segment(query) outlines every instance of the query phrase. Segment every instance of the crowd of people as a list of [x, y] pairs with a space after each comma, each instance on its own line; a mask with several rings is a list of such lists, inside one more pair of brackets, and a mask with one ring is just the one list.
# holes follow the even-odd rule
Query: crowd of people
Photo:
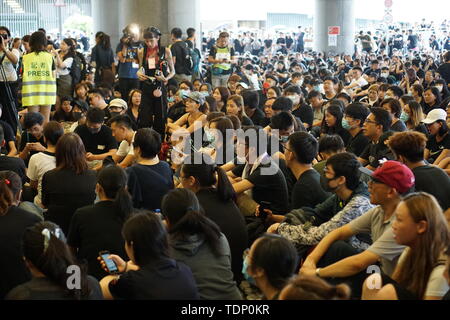
[[[311, 300], [384, 299], [395, 300], [450, 299], [450, 50], [435, 56], [415, 47], [398, 50], [373, 49], [352, 55], [305, 51], [297, 41], [295, 50], [286, 51], [286, 41], [268, 55], [263, 49], [241, 55], [227, 32], [221, 32], [206, 54], [196, 48], [199, 44], [195, 29], [171, 29], [171, 46], [162, 46], [160, 29], [150, 26], [138, 34], [128, 25], [115, 51], [106, 32], [98, 32], [89, 58], [77, 51], [74, 39], [63, 39], [58, 50], [41, 29], [23, 38], [23, 46], [14, 47], [9, 28], [0, 28], [0, 146], [0, 247], [1, 263], [0, 299], [201, 299], [216, 300], [271, 299]], [[73, 270], [77, 271], [80, 286], [68, 286]]]

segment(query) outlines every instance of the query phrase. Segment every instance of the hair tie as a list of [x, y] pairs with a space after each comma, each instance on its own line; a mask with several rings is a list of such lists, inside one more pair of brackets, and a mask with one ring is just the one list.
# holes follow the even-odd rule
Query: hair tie
[[10, 180], [6, 179], [4, 179], [5, 184], [9, 186], [11, 184]]
[[54, 232], [52, 232], [48, 229], [47, 228], [43, 229], [41, 233], [44, 237], [44, 254], [47, 250], [49, 245], [50, 238], [51, 240], [51, 234], [52, 234], [59, 239], [60, 239], [61, 235], [61, 230], [62, 229], [56, 228]]

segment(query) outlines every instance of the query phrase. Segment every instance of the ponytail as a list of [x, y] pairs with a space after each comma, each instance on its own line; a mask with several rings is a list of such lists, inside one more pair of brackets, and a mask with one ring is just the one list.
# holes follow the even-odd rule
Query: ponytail
[[0, 171], [0, 216], [4, 216], [8, 211], [10, 207], [14, 204], [16, 196], [22, 188], [22, 182], [20, 177], [15, 172], [11, 171]]
[[201, 208], [195, 193], [187, 189], [175, 189], [166, 194], [163, 199], [161, 207], [163, 215], [166, 216], [169, 222], [169, 233], [173, 239], [182, 239], [194, 234], [198, 234], [204, 236], [206, 242], [211, 248], [213, 252], [217, 256], [221, 254], [221, 245], [220, 241], [221, 233], [220, 228], [211, 220], [205, 216]]
[[133, 204], [132, 199], [130, 195], [125, 186], [123, 186], [117, 191], [114, 202], [115, 206], [119, 209], [120, 213], [120, 217], [122, 221], [126, 221], [133, 211]]
[[195, 210], [189, 206], [186, 211], [183, 217], [169, 230], [169, 234], [173, 235], [175, 239], [176, 238], [183, 238], [190, 235], [195, 234], [200, 234], [204, 236], [206, 242], [211, 248], [213, 252], [218, 257], [221, 253], [220, 241], [221, 233], [220, 229], [213, 221], [208, 218], [199, 210]]
[[236, 194], [224, 170], [220, 167], [216, 165], [214, 170], [217, 174], [217, 186], [218, 194], [220, 198], [223, 202], [226, 202], [230, 200], [236, 201]]
[[[60, 286], [65, 289], [67, 295], [76, 300], [80, 300], [89, 296], [89, 287], [87, 278], [86, 267], [81, 265], [77, 265], [75, 259], [65, 241], [65, 237], [61, 229], [56, 225], [50, 222], [40, 222], [26, 230], [23, 237], [23, 243], [24, 257], [28, 260], [41, 272], [49, 279]], [[68, 279], [71, 275], [69, 267], [78, 266], [81, 272], [80, 284], [80, 288], [69, 289], [67, 283]]]

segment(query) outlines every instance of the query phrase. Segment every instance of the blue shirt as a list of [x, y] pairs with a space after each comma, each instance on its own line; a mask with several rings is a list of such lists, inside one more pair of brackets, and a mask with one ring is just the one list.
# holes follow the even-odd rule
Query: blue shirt
[[[126, 53], [124, 58], [128, 60], [132, 59], [136, 61], [134, 62], [125, 62], [123, 63], [119, 62], [118, 71], [119, 78], [138, 79], [137, 74], [136, 74], [139, 68], [138, 67], [138, 50], [140, 47], [140, 45], [135, 45], [127, 48]], [[122, 43], [119, 43], [116, 50], [116, 54], [122, 51], [123, 45]]]

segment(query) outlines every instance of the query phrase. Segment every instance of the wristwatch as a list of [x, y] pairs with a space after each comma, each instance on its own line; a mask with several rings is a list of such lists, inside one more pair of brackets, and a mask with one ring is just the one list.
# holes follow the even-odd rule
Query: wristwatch
[[319, 277], [320, 277], [320, 272], [321, 268], [317, 268], [315, 272], [316, 276]]

